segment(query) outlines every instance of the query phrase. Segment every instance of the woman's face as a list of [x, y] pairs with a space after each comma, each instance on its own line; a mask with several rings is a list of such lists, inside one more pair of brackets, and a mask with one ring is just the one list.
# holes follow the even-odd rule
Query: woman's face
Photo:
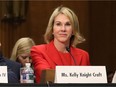
[[32, 63], [32, 62], [31, 58], [29, 54], [26, 53], [24, 54], [19, 55], [17, 59], [19, 63], [20, 62], [24, 67], [25, 65], [25, 63]]
[[67, 44], [69, 44], [71, 36], [72, 36], [73, 28], [72, 30], [72, 25], [68, 17], [63, 14], [59, 14], [54, 20], [53, 30], [54, 40], [55, 41]]

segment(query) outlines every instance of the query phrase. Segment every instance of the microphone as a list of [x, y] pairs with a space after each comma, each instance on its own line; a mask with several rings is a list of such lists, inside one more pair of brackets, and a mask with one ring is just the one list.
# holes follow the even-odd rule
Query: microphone
[[75, 65], [77, 65], [76, 61], [72, 54], [71, 55], [70, 48], [68, 47], [66, 47], [66, 49], [70, 54], [73, 59]]

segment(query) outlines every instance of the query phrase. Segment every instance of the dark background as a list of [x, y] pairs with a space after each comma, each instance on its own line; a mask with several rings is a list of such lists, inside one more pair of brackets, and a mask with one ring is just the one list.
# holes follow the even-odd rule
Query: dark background
[[[81, 34], [86, 38], [86, 42], [83, 43], [78, 45], [78, 47], [83, 49], [89, 52], [91, 64], [94, 65], [104, 65], [106, 66], [108, 71], [114, 71], [116, 68], [116, 62], [115, 64], [116, 58], [116, 13], [116, 1], [77, 1], [79, 0], [72, 1], [74, 0], [66, 1], [61, 0], [55, 1], [57, 0], [51, 1], [44, 0], [39, 1], [35, 0], [36, 1], [29, 0], [27, 4], [26, 2], [26, 10], [24, 16], [24, 20], [22, 21], [18, 20], [18, 22], [8, 21], [10, 20], [4, 20], [4, 12], [5, 10], [3, 2], [5, 1], [0, 1], [0, 41], [2, 44], [2, 51], [4, 55], [5, 56], [9, 58], [12, 51], [12, 49], [15, 43], [19, 38], [24, 37], [29, 37], [33, 38], [36, 43], [36, 44], [40, 44], [44, 43], [43, 36], [44, 33], [46, 29], [49, 18], [53, 11], [56, 7], [62, 5], [66, 6], [70, 8], [75, 12], [79, 19]], [[16, 13], [18, 11], [16, 7], [15, 9]]]

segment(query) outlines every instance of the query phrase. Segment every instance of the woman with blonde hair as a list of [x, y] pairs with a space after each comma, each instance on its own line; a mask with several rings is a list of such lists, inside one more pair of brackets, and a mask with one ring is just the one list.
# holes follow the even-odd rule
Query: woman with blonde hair
[[30, 51], [31, 47], [35, 45], [35, 43], [32, 39], [28, 37], [23, 37], [25, 38], [21, 38], [16, 42], [12, 51], [11, 58], [10, 59], [14, 61], [18, 62], [22, 64], [22, 66], [25, 66], [25, 63], [32, 63], [30, 55]]
[[86, 40], [81, 36], [79, 29], [79, 24], [78, 19], [76, 15], [72, 10], [68, 8], [63, 6], [60, 6], [55, 9], [50, 18], [49, 21], [46, 31], [44, 35], [44, 37], [46, 44], [36, 45], [38, 46], [33, 46], [31, 50], [31, 54], [34, 68], [36, 78], [36, 82], [38, 83], [42, 80], [40, 79], [42, 70], [51, 69], [55, 69], [56, 66], [61, 65], [66, 65], [70, 66], [75, 65], [77, 66], [82, 65], [90, 65], [89, 56], [88, 52], [85, 51], [81, 49], [75, 47], [79, 43], [81, 43]]

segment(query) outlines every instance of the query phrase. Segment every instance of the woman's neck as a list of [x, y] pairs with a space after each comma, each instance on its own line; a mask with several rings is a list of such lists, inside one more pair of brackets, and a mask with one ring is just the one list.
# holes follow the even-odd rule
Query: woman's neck
[[70, 45], [69, 44], [57, 41], [58, 40], [54, 40], [54, 45], [58, 51], [65, 53], [67, 53], [66, 47]]

